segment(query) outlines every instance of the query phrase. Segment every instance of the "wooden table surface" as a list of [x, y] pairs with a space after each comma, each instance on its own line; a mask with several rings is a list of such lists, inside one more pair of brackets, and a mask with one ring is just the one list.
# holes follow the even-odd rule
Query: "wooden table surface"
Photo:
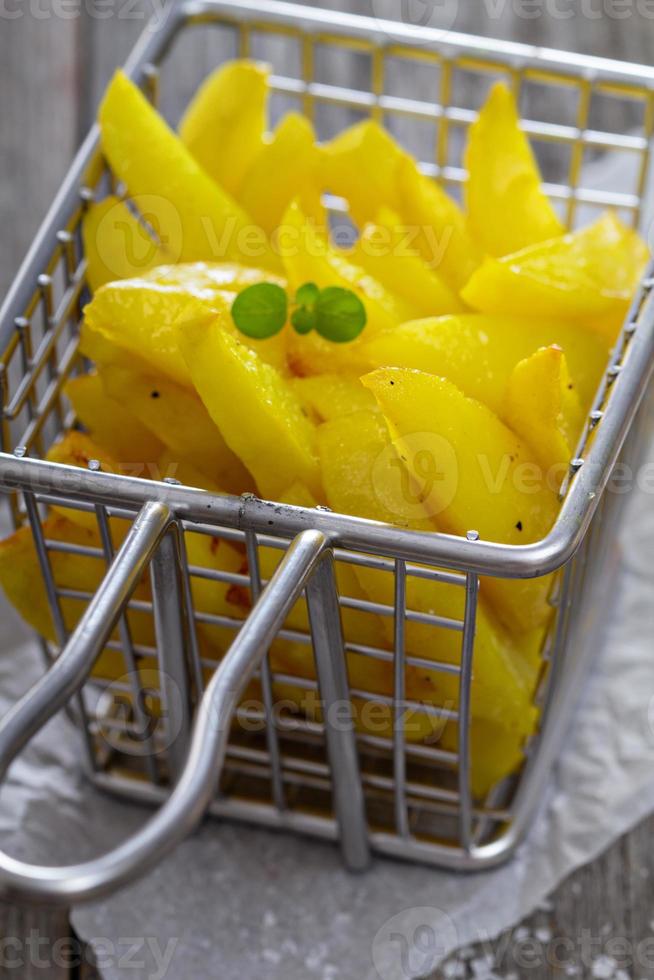
[[[0, 295], [6, 289], [90, 121], [101, 92], [114, 67], [122, 62], [144, 24], [143, 15], [154, 8], [152, 2], [97, 4], [103, 19], [90, 16], [94, 4], [44, 0], [32, 3], [0, 3]], [[488, 949], [469, 951], [463, 968], [451, 962], [444, 976], [473, 976], [481, 973], [480, 961], [487, 956], [496, 976], [527, 976], [536, 980], [566, 976], [593, 976], [584, 951], [592, 943], [592, 957], [606, 952], [625, 971], [617, 979], [654, 977], [654, 816], [616, 842], [605, 854], [567, 879], [551, 898], [551, 904]], [[650, 57], [654, 40], [654, 21], [634, 14], [630, 19], [593, 16], [603, 3], [577, 0], [569, 5], [576, 13], [572, 19], [557, 19], [546, 13], [554, 8], [543, 0], [540, 17], [519, 16], [520, 4], [460, 4], [455, 25], [457, 29], [644, 62]], [[10, 937], [26, 927], [16, 910], [0, 907], [0, 937]], [[321, 5], [367, 12], [373, 0], [332, 0]], [[43, 933], [60, 928], [55, 916], [41, 914], [34, 926]], [[0, 967], [0, 977], [15, 977], [17, 972]], [[37, 971], [32, 975], [58, 978], [61, 973]], [[376, 10], [390, 6], [379, 0]]]

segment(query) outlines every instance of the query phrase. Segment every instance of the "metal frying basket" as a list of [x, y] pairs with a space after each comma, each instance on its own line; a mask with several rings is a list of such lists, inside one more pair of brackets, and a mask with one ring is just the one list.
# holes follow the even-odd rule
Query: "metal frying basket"
[[[0, 725], [0, 774], [44, 722], [67, 704], [81, 725], [91, 775], [98, 787], [162, 806], [136, 836], [103, 858], [72, 868], [34, 868], [0, 854], [0, 880], [5, 893], [24, 899], [68, 904], [98, 897], [140, 875], [194, 827], [204, 813], [340, 841], [347, 866], [362, 870], [372, 852], [457, 869], [482, 869], [506, 859], [520, 840], [543, 793], [600, 624], [594, 589], [607, 561], [621, 497], [604, 491], [621, 453], [637, 460], [644, 426], [634, 425], [649, 384], [654, 351], [653, 277], [644, 279], [613, 354], [563, 491], [560, 516], [546, 540], [520, 547], [398, 528], [330, 512], [212, 494], [176, 484], [59, 465], [43, 460], [48, 447], [75, 420], [61, 390], [65, 380], [86, 368], [77, 348], [82, 307], [88, 298], [80, 220], [91, 196], [107, 193], [107, 173], [98, 165], [98, 134], [94, 129], [84, 143], [0, 313], [0, 482], [17, 526], [30, 525], [56, 634], [56, 644], [44, 644], [49, 670]], [[342, 112], [350, 120], [370, 113], [410, 139], [415, 126], [436, 150], [424, 167], [456, 193], [466, 175], [454, 155], [476, 111], [461, 96], [472, 78], [507, 77], [515, 90], [564, 91], [566, 110], [577, 100], [572, 121], [524, 121], [530, 136], [547, 146], [554, 177], [546, 187], [570, 224], [609, 205], [640, 222], [654, 121], [654, 70], [646, 68], [274, 2], [208, 0], [174, 4], [166, 23], [145, 31], [126, 68], [141, 85], [181, 101], [187, 74], [167, 71], [187, 37], [222, 38], [221, 54], [264, 55], [276, 65], [273, 85], [281, 109], [296, 104], [320, 126]], [[555, 616], [542, 653], [540, 731], [528, 742], [521, 770], [481, 801], [471, 795], [470, 698], [479, 577], [530, 578], [556, 572]], [[406, 666], [448, 671], [459, 679], [455, 707], [409, 704], [408, 708], [456, 725], [455, 749], [405, 739]], [[393, 663], [395, 691], [384, 700], [395, 721], [391, 734], [374, 735], [353, 726], [350, 704], [381, 700], [378, 693], [350, 689], [346, 653]], [[454, 622], [407, 607], [407, 585], [414, 578], [433, 579], [461, 590], [463, 615]], [[47, 506], [85, 510], [96, 521], [100, 547], [48, 539], [39, 520]], [[250, 592], [253, 607], [246, 620], [195, 611], [192, 584], [221, 581]], [[368, 566], [393, 579], [394, 604], [384, 605], [339, 593], [335, 567]], [[460, 661], [456, 666], [405, 654], [405, 625], [411, 619], [433, 629], [436, 652], [440, 630], [460, 635]], [[188, 564], [188, 534], [238, 543], [248, 560], [244, 572], [223, 572]], [[584, 185], [585, 162], [609, 152], [634, 161], [634, 189], [611, 193]], [[395, 643], [380, 648], [357, 645], [341, 628], [341, 608], [389, 619]], [[276, 636], [314, 648], [315, 677], [285, 676], [273, 670], [267, 653]], [[57, 580], [57, 555], [74, 554], [107, 571], [98, 590], [64, 587]], [[643, 117], [634, 132], [611, 132], [594, 124], [596, 100], [621, 99]], [[433, 72], [438, 84], [425, 99], [388, 89], [391, 66]], [[292, 685], [320, 697], [322, 712], [292, 716], [276, 710], [279, 690]], [[207, 659], [198, 635], [201, 625], [232, 632], [233, 642], [221, 661]], [[122, 676], [103, 685], [90, 673], [103, 650], [121, 658]], [[135, 612], [153, 619], [157, 643], [147, 648], [133, 641], [128, 618]], [[286, 615], [302, 594], [307, 598], [310, 631], [288, 629]], [[286, 554], [269, 583], [261, 580], [261, 548], [275, 548]], [[108, 521], [122, 518], [132, 524], [123, 545], [114, 553]], [[323, 81], [321, 65], [338, 57], [345, 81]], [[152, 576], [150, 598], [133, 596], [146, 571]], [[79, 621], [71, 627], [64, 606], [76, 603]], [[255, 707], [243, 700], [251, 688], [260, 693]]]

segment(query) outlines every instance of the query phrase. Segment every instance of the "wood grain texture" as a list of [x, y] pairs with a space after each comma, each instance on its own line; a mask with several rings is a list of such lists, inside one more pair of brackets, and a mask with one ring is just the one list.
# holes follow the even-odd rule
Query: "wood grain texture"
[[81, 83], [79, 68], [78, 21], [56, 18], [48, 0], [39, 6], [43, 13], [42, 19], [37, 19], [27, 13], [23, 4], [15, 8], [23, 15], [13, 20], [0, 19], [0, 293], [4, 293], [36, 230], [71, 160], [78, 138], [77, 115]]
[[[37, 19], [27, 14], [14, 20], [0, 19], [0, 290], [4, 292], [92, 116], [103, 88], [117, 64], [122, 62], [144, 25], [143, 14], [153, 8], [146, 0], [140, 0], [128, 17], [115, 16], [101, 20], [86, 16], [66, 20], [53, 16]], [[633, 980], [654, 976], [654, 945], [651, 941], [654, 912], [654, 816], [615, 843], [601, 858], [572, 875], [553, 895], [550, 910], [538, 913], [493, 945], [494, 974], [544, 980], [566, 976], [566, 966], [580, 977], [592, 976], [591, 958], [610, 954]], [[628, 20], [582, 17], [579, 3], [571, 5], [575, 16], [570, 19], [519, 17], [516, 11], [529, 6], [509, 3], [459, 3], [452, 25], [454, 29], [637, 61], [648, 61], [654, 39], [654, 21], [634, 15]], [[199, 70], [209, 70], [226, 52], [200, 29], [174, 53], [176, 95], [169, 110], [174, 118], [197, 83]], [[43, 935], [64, 936], [69, 928], [59, 913], [40, 912], [35, 918], [22, 910], [0, 905], [0, 937], [25, 936], [34, 927]], [[367, 13], [392, 10], [390, 3], [373, 0], [320, 0], [312, 5]], [[522, 939], [525, 929], [527, 936], [544, 936], [537, 962], [526, 963]], [[0, 978], [46, 976], [61, 980], [65, 972], [18, 973], [0, 969]], [[582, 948], [584, 934], [594, 943], [590, 953]], [[470, 956], [460, 975], [473, 976]], [[624, 957], [616, 955], [619, 941], [624, 942]], [[346, 67], [334, 64], [342, 82]], [[53, 13], [46, 0], [41, 0], [40, 9]], [[478, 947], [474, 956], [488, 955], [488, 950]], [[436, 976], [454, 975], [452, 966]]]
[[487, 960], [489, 975], [505, 978], [525, 977], [531, 980], [559, 980], [563, 977], [591, 978], [596, 977], [641, 980], [654, 977], [654, 856], [652, 845], [654, 834], [654, 815], [618, 840], [598, 859], [576, 871], [559, 886], [544, 909], [537, 912], [491, 943], [477, 945], [450, 959], [430, 980], [440, 980], [455, 976], [463, 980], [475, 977], [481, 961]]
[[100, 980], [92, 950], [75, 935], [70, 926], [67, 911], [47, 908], [26, 908], [0, 903], [0, 939], [4, 939], [0, 961], [0, 980], [52, 980]]

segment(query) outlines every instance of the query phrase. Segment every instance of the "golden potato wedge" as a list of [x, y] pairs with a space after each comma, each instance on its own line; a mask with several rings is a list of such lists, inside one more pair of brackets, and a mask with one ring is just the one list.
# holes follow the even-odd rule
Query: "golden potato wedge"
[[425, 317], [464, 311], [464, 307], [458, 296], [446, 283], [425, 261], [420, 253], [414, 248], [415, 230], [403, 222], [397, 213], [383, 207], [378, 213], [376, 221], [365, 225], [350, 257], [353, 261], [376, 279], [413, 309], [415, 317]]
[[83, 425], [94, 442], [104, 447], [111, 456], [120, 463], [133, 463], [145, 465], [157, 461], [163, 450], [163, 443], [122, 404], [109, 398], [106, 393], [97, 371], [68, 379], [63, 389], [64, 393], [70, 400], [79, 422]]
[[[184, 263], [176, 265], [161, 267], [145, 278], [163, 286], [177, 287], [201, 298], [212, 311], [222, 312], [222, 302], [231, 307], [236, 295], [251, 286], [261, 282], [272, 283], [286, 289], [286, 280], [263, 270], [232, 263]], [[257, 353], [265, 361], [284, 373], [287, 369], [287, 347], [288, 327], [270, 338], [258, 339], [249, 337], [239, 332], [230, 318], [225, 320], [225, 327]]]
[[187, 323], [179, 328], [180, 347], [196, 389], [227, 444], [253, 475], [260, 493], [275, 500], [287, 486], [289, 480], [298, 480], [306, 485], [311, 492], [320, 497], [319, 469], [315, 449], [315, 428], [304, 415], [297, 397], [281, 374], [223, 329], [219, 321], [209, 325]]
[[[84, 469], [88, 469], [90, 461], [98, 461], [101, 471], [122, 475], [131, 475], [146, 476], [146, 467], [142, 467], [139, 473], [133, 472], [130, 464], [122, 464], [112, 456], [110, 452], [92, 439], [90, 435], [77, 430], [71, 429], [64, 433], [49, 449], [47, 455], [48, 460], [59, 464], [76, 466]], [[94, 527], [96, 518], [91, 515]]]
[[[508, 426], [522, 438], [545, 470], [553, 472], [554, 484], [561, 483], [566, 474], [582, 430], [584, 418], [578, 396], [570, 377], [565, 356], [560, 347], [552, 346], [538, 350], [534, 355], [517, 364], [509, 380], [502, 417]], [[561, 473], [558, 481], [555, 471]]]
[[457, 293], [467, 281], [479, 264], [481, 256], [469, 232], [463, 213], [455, 201], [437, 184], [430, 178], [422, 173], [413, 159], [406, 155], [402, 161], [398, 172], [399, 190], [401, 204], [397, 209], [405, 223], [418, 231], [415, 244], [426, 263], [433, 270]]
[[[357, 644], [360, 650], [347, 652], [346, 656], [356, 730], [380, 737], [392, 737], [395, 720], [393, 708], [390, 702], [394, 687], [393, 657], [382, 619], [373, 613], [352, 608], [348, 600], [364, 600], [368, 598], [358, 581], [354, 566], [344, 561], [337, 561], [335, 567], [337, 586], [342, 600], [341, 612], [344, 640], [349, 644]], [[270, 649], [272, 670], [312, 680], [317, 679], [312, 645], [278, 638]], [[322, 718], [322, 709], [315, 691], [276, 680], [274, 684], [275, 694], [280, 699], [289, 699], [307, 716], [319, 722]], [[407, 707], [404, 719], [404, 733], [408, 741], [419, 741], [441, 730], [442, 722], [420, 711]], [[317, 502], [302, 484], [295, 484], [279, 498], [292, 506], [314, 507]], [[286, 627], [308, 634], [309, 622], [306, 600], [301, 599], [288, 616]], [[269, 578], [281, 560], [282, 552], [271, 548], [261, 548], [259, 552], [262, 576]], [[410, 679], [416, 668], [407, 667], [407, 675]]]
[[290, 365], [297, 374], [306, 375], [331, 371], [351, 373], [367, 369], [367, 362], [358, 357], [364, 336], [371, 337], [412, 317], [412, 309], [361, 268], [353, 264], [344, 253], [331, 245], [326, 234], [326, 224], [320, 229], [304, 212], [298, 199], [287, 210], [282, 220], [283, 238], [280, 243], [290, 291], [295, 291], [307, 282], [315, 282], [320, 288], [335, 286], [351, 290], [357, 294], [366, 307], [367, 325], [358, 339], [346, 344], [337, 344], [324, 339], [314, 332], [303, 336], [291, 331], [288, 342]]
[[[97, 463], [103, 472], [148, 479], [154, 478], [158, 473], [158, 461], [136, 462], [125, 462], [117, 460], [103, 447], [86, 434], [76, 430], [70, 430], [51, 446], [46, 455], [48, 461], [89, 471], [90, 462]], [[98, 530], [97, 519], [94, 511], [54, 505], [52, 509], [56, 513], [62, 515], [66, 520], [94, 533]], [[120, 545], [129, 531], [130, 520], [111, 516], [109, 523], [114, 546]]]
[[101, 366], [99, 372], [102, 384], [109, 399], [121, 403], [167, 447], [180, 463], [187, 462], [224, 490], [238, 494], [254, 489], [254, 481], [241, 462], [227, 445], [220, 431], [213, 422], [201, 400], [195, 392], [135, 363], [133, 368], [114, 363]]
[[297, 195], [300, 189], [308, 190], [315, 183], [318, 154], [313, 127], [308, 119], [298, 113], [288, 113], [279, 123], [269, 142], [265, 144], [247, 172], [240, 191], [239, 200], [248, 213], [269, 235], [273, 235], [290, 203]]
[[104, 364], [117, 362], [129, 365], [134, 359], [134, 355], [125, 348], [120, 347], [98, 330], [90, 326], [86, 321], [82, 321], [80, 328], [79, 344], [78, 349], [80, 354], [97, 366]]
[[[341, 612], [344, 634], [349, 642], [376, 648], [386, 647], [386, 634], [378, 616], [343, 606]], [[364, 599], [365, 595], [358, 582], [353, 566], [343, 561], [338, 561], [335, 566], [337, 582], [340, 595], [355, 599]], [[318, 502], [305, 486], [296, 482], [279, 496], [280, 502], [299, 507], [312, 508], [316, 507]], [[259, 552], [260, 568], [263, 580], [267, 581], [273, 574], [284, 554], [281, 550], [269, 547], [260, 547]], [[309, 633], [309, 621], [306, 601], [303, 597], [290, 612], [286, 626], [305, 633]], [[313, 654], [310, 646], [300, 644], [300, 654], [304, 653], [313, 663]], [[279, 649], [283, 650], [285, 641], [278, 640]]]
[[415, 160], [400, 147], [389, 133], [372, 120], [367, 120], [346, 130], [322, 148], [321, 177], [326, 189], [347, 199], [353, 219], [361, 227], [376, 219], [379, 209], [385, 206], [398, 213], [406, 224], [418, 231], [415, 241], [416, 247], [430, 268], [436, 271], [455, 292], [467, 281], [479, 261], [477, 250], [467, 230], [464, 215], [454, 200], [432, 180], [421, 173]]
[[110, 82], [99, 110], [99, 120], [103, 151], [115, 175], [125, 183], [131, 197], [149, 196], [149, 212], [154, 215], [161, 242], [176, 260], [187, 261], [228, 259], [275, 271], [279, 270], [279, 260], [270, 248], [262, 229], [256, 229], [251, 220], [229, 194], [200, 167], [190, 152], [138, 89], [122, 71], [118, 71]]
[[352, 217], [359, 227], [374, 219], [383, 204], [395, 209], [399, 206], [398, 187], [398, 169], [406, 154], [388, 132], [374, 120], [365, 120], [347, 129], [321, 147], [320, 176], [325, 189], [347, 200]]
[[179, 125], [180, 138], [202, 169], [217, 183], [237, 199], [245, 176], [261, 151], [267, 126], [270, 65], [245, 59], [231, 61], [221, 66], [207, 77], [198, 89]]
[[[318, 429], [318, 438], [324, 483], [329, 505], [340, 511], [390, 523], [399, 523], [416, 530], [434, 530], [434, 525], [418, 495], [404, 500], [398, 472], [399, 458], [381, 417], [373, 413], [362, 412], [324, 424]], [[533, 651], [533, 637], [523, 639], [521, 647], [496, 623], [488, 607], [481, 603], [475, 645], [475, 680], [471, 697], [474, 716], [494, 720], [508, 730], [524, 735], [532, 729], [535, 714], [530, 702], [536, 675]], [[443, 621], [461, 621], [465, 602], [464, 590], [457, 585], [410, 576], [407, 580], [407, 607], [414, 611], [443, 617]], [[425, 659], [452, 664], [460, 663], [462, 635], [451, 627], [430, 625], [408, 619], [406, 623], [406, 651]], [[416, 670], [407, 675], [407, 693], [410, 698], [438, 706], [455, 707], [458, 702], [458, 680], [454, 674], [425, 670]], [[393, 606], [394, 584], [392, 574], [356, 565], [353, 572], [366, 595], [373, 601]], [[392, 620], [383, 618], [384, 627], [392, 641]], [[402, 506], [405, 510], [402, 519], [397, 515]]]
[[[393, 703], [393, 669], [390, 661], [383, 661], [357, 653], [346, 652], [346, 660], [351, 692], [351, 707], [355, 730], [388, 742], [392, 738], [397, 726], [403, 726], [405, 739], [414, 743], [429, 739], [429, 744], [435, 744], [442, 735], [444, 724], [435, 714], [430, 714], [423, 705], [406, 705], [400, 722], [396, 718]], [[270, 660], [273, 672], [273, 687], [277, 711], [299, 712], [311, 721], [322, 723], [324, 718], [324, 706], [317, 685], [316, 671], [312, 648], [303, 644], [276, 640], [271, 647]], [[473, 768], [473, 788], [487, 786], [493, 775], [492, 770], [483, 774], [483, 782], [477, 778]], [[300, 681], [293, 683], [293, 677], [313, 682], [310, 686]]]
[[[508, 775], [514, 773], [525, 760], [524, 740], [516, 737], [515, 733], [508, 731], [499, 724], [479, 718], [473, 718], [470, 728], [471, 785], [473, 794], [477, 799], [484, 800], [492, 788]], [[444, 727], [440, 738], [437, 743], [438, 747], [446, 751], [458, 752], [458, 726], [450, 723]]]
[[[48, 541], [61, 542], [86, 550], [81, 554], [50, 550], [50, 564], [55, 583], [60, 590], [80, 594], [78, 599], [65, 594], [60, 604], [66, 630], [69, 634], [77, 624], [91, 595], [97, 590], [107, 571], [98, 530], [84, 527], [54, 513], [43, 522], [43, 533]], [[0, 543], [0, 586], [24, 620], [41, 636], [53, 643], [59, 642], [44, 588], [34, 588], [42, 576], [30, 528], [25, 526]], [[191, 589], [196, 612], [222, 616], [243, 618], [244, 612], [237, 599], [232, 602], [230, 581], [221, 581], [214, 576], [210, 579], [197, 574], [200, 569], [229, 574], [242, 568], [243, 558], [229, 543], [191, 532], [186, 534], [186, 548], [192, 572]], [[130, 609], [126, 613], [132, 641], [139, 646], [154, 649], [156, 644], [153, 618], [150, 612]], [[111, 680], [121, 678], [129, 670], [120, 650], [105, 649], [94, 665], [93, 676]], [[234, 637], [234, 631], [198, 624], [198, 638], [202, 652], [211, 655], [224, 651]], [[134, 598], [146, 602], [152, 599], [148, 574], [136, 586]], [[143, 671], [157, 669], [156, 657], [139, 657], [139, 669]], [[117, 628], [112, 635], [112, 641], [120, 640], [120, 634]]]
[[[187, 556], [191, 572], [190, 579], [193, 602], [196, 612], [205, 613], [220, 616], [243, 618], [243, 610], [241, 600], [232, 596], [232, 585], [228, 575], [242, 573], [244, 564], [244, 555], [228, 541], [200, 533], [187, 531], [185, 537]], [[203, 571], [228, 573], [223, 581], [215, 576], [206, 577], [199, 573]]]
[[[99, 364], [117, 359], [113, 347], [128, 351], [181, 385], [191, 386], [190, 376], [177, 347], [177, 325], [186, 320], [213, 319], [220, 315], [226, 330], [237, 333], [230, 314], [231, 305], [238, 292], [261, 281], [274, 282], [284, 288], [286, 282], [261, 270], [247, 268], [233, 263], [191, 263], [161, 267], [141, 277], [111, 283], [100, 289], [85, 309], [82, 352]], [[283, 332], [276, 336], [260, 341], [238, 335], [266, 360], [283, 370], [286, 365], [286, 336]], [[108, 343], [89, 337], [90, 332], [99, 333]]]
[[303, 211], [300, 201], [296, 198], [287, 210], [281, 223], [287, 240], [281, 242], [289, 289], [295, 290], [307, 282], [315, 282], [319, 287], [338, 286], [354, 291], [365, 304], [368, 316], [367, 332], [372, 333], [396, 325], [411, 317], [412, 307], [387, 290], [382, 284], [350, 261], [344, 253], [331, 245], [328, 238]]
[[513, 94], [504, 83], [497, 83], [493, 88], [475, 123], [470, 128], [464, 164], [469, 176], [465, 186], [468, 225], [476, 243], [483, 252], [491, 256], [500, 257], [563, 234], [565, 229], [548, 198], [542, 190], [539, 168], [528, 139], [521, 128]]
[[291, 379], [290, 384], [298, 397], [306, 415], [316, 424], [363, 410], [373, 411], [377, 409], [376, 401], [369, 391], [363, 386], [358, 378], [336, 374], [323, 374], [309, 377], [302, 377]]
[[556, 344], [564, 350], [571, 376], [584, 410], [590, 409], [607, 364], [610, 351], [608, 342], [598, 335], [582, 330], [574, 323], [550, 318], [516, 317], [497, 315], [466, 314], [425, 319], [404, 324], [363, 343], [362, 354], [375, 367], [394, 366], [412, 368], [447, 378], [469, 396], [482, 402], [498, 415], [502, 412], [507, 385], [517, 363], [532, 355], [539, 348]]
[[223, 296], [213, 296], [210, 302], [177, 286], [171, 286], [154, 281], [137, 279], [114, 282], [101, 288], [85, 309], [85, 329], [84, 354], [93, 344], [90, 334], [100, 334], [107, 343], [97, 345], [99, 357], [93, 357], [97, 364], [113, 359], [113, 350], [126, 351], [144, 361], [157, 371], [181, 385], [190, 386], [190, 377], [177, 346], [177, 323], [203, 318], [207, 323], [220, 314], [227, 323], [229, 319], [229, 308]]
[[593, 224], [579, 231], [534, 245], [500, 259], [486, 258], [462, 291], [463, 298], [471, 307], [484, 313], [536, 317], [558, 317], [577, 321], [586, 328], [597, 332], [612, 344], [628, 311], [629, 304], [649, 259], [647, 246], [636, 232], [624, 226], [614, 214], [609, 212]]
[[[436, 526], [451, 533], [464, 536], [473, 528], [485, 540], [515, 545], [538, 541], [547, 536], [555, 521], [559, 507], [556, 490], [547, 485], [548, 474], [536, 463], [528, 447], [483, 404], [467, 397], [449, 381], [421, 371], [399, 368], [384, 368], [365, 376], [362, 382], [375, 394], [405, 465], [416, 483], [426, 507]], [[499, 617], [514, 630], [527, 631], [546, 624], [552, 615], [548, 600], [552, 585], [552, 576], [529, 580], [484, 579], [483, 587], [496, 606]]]
[[[31, 530], [25, 525], [0, 543], [0, 583], [9, 600], [26, 622], [41, 636], [53, 643], [59, 643], [44, 587], [39, 585], [42, 577]], [[106, 574], [106, 564], [102, 555], [100, 538], [96, 528], [84, 527], [59, 514], [52, 514], [43, 523], [43, 533], [47, 541], [62, 542], [85, 549], [85, 553], [79, 554], [53, 550], [48, 554], [55, 584], [60, 589], [92, 596]], [[151, 615], [131, 609], [127, 614], [131, 632], [135, 643], [151, 646], [155, 640]], [[61, 598], [61, 610], [68, 633], [76, 626], [88, 600], [68, 597]], [[149, 600], [149, 581], [145, 577], [137, 587], [134, 598]], [[101, 660], [96, 666], [102, 677], [111, 666], [112, 651], [106, 651]], [[122, 665], [122, 657], [114, 652], [114, 659]]]
[[[244, 559], [240, 551], [225, 540], [190, 531], [186, 535], [186, 545], [190, 565], [194, 567], [231, 573], [242, 570]], [[70, 432], [58, 443], [53, 446], [47, 457], [53, 461], [86, 468], [91, 458], [99, 461], [104, 472], [123, 472], [117, 463], [87, 437], [80, 433]], [[227, 615], [231, 583], [192, 575], [192, 592], [196, 610], [221, 615]], [[76, 525], [92, 535], [97, 535], [97, 522], [95, 513], [55, 507], [54, 510], [67, 520], [64, 529], [70, 524]], [[110, 522], [114, 544], [118, 547], [128, 531], [131, 521], [111, 517]], [[167, 462], [166, 456], [161, 456], [160, 465]], [[156, 472], [148, 475], [155, 479], [160, 475]], [[235, 602], [234, 608], [240, 607], [240, 600]]]
[[[82, 218], [82, 236], [87, 265], [86, 278], [92, 292], [109, 282], [141, 275], [159, 266], [170, 262], [172, 258], [169, 252], [159, 244], [144, 222], [138, 219], [125, 203], [115, 196], [111, 195], [101, 201], [90, 205]], [[145, 195], [140, 200], [141, 210], [147, 207]], [[147, 213], [143, 216], [147, 221]]]

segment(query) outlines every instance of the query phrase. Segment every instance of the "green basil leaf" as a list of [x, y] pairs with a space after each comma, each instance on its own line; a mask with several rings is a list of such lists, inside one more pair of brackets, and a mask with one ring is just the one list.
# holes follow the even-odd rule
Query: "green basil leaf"
[[305, 307], [300, 307], [294, 311], [291, 317], [291, 323], [298, 334], [307, 334], [316, 328], [316, 315], [314, 311]]
[[262, 339], [270, 337], [280, 332], [286, 323], [288, 315], [288, 301], [286, 293], [279, 285], [272, 283], [258, 283], [243, 290], [234, 301], [231, 312], [234, 323], [243, 334], [255, 339]]
[[318, 333], [326, 339], [336, 343], [344, 343], [356, 339], [363, 330], [367, 322], [367, 315], [364, 304], [358, 296], [350, 290], [334, 286], [322, 289], [315, 305], [316, 322], [315, 328]]
[[318, 286], [312, 282], [307, 282], [298, 289], [296, 295], [296, 304], [301, 307], [305, 307], [311, 310], [314, 308], [320, 293]]

